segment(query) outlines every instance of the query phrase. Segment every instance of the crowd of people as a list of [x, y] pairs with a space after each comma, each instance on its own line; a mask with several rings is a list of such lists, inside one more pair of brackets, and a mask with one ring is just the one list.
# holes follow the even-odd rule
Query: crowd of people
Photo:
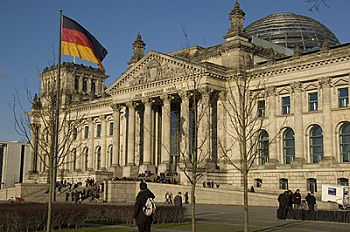
[[293, 193], [291, 190], [287, 190], [282, 193], [278, 196], [279, 207], [277, 212], [277, 216], [279, 219], [283, 219], [285, 220], [288, 213], [288, 210], [293, 209], [299, 210], [302, 209], [306, 209], [312, 211], [316, 210], [315, 209], [316, 203], [316, 197], [314, 196], [314, 192], [309, 192], [305, 198], [305, 200], [302, 200], [301, 194], [299, 189], [295, 189], [297, 190]]
[[217, 187], [215, 188], [219, 188], [220, 185], [215, 183], [213, 182], [215, 181], [206, 181], [208, 182], [203, 181], [203, 187], [213, 188]]

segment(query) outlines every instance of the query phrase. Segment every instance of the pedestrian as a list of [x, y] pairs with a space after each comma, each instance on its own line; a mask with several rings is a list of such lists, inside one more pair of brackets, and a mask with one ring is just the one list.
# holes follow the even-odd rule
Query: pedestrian
[[133, 217], [137, 225], [138, 229], [139, 232], [150, 232], [151, 230], [151, 225], [153, 220], [152, 213], [150, 216], [146, 216], [143, 211], [143, 207], [144, 207], [148, 198], [150, 198], [154, 199], [155, 195], [147, 188], [147, 184], [145, 182], [141, 182], [140, 185], [140, 192], [138, 193], [134, 207], [134, 215]]
[[288, 197], [288, 202], [287, 211], [293, 208], [293, 192], [290, 190], [288, 190], [288, 195], [287, 193]]
[[66, 199], [65, 197], [66, 203], [69, 199], [70, 193], [67, 191], [66, 194]]
[[171, 204], [171, 201], [169, 192], [168, 190], [165, 194], [165, 204]]
[[184, 194], [185, 198], [185, 204], [188, 204], [189, 203], [189, 199], [188, 192], [187, 192]]
[[299, 210], [301, 207], [301, 196], [300, 191], [301, 190], [297, 189], [296, 190], [292, 196], [294, 206], [294, 210], [295, 209]]
[[305, 199], [306, 199], [307, 205], [308, 203], [308, 208], [310, 211], [314, 211], [316, 203], [316, 199], [314, 195], [314, 193], [312, 190], [310, 194], [309, 192], [308, 194]]
[[286, 218], [287, 213], [288, 199], [288, 191], [284, 191], [286, 192], [280, 194], [278, 198], [279, 206], [279, 208], [277, 212], [277, 216], [280, 220], [281, 219], [285, 220]]
[[179, 193], [174, 197], [174, 202], [175, 206], [180, 207], [182, 207], [182, 199], [181, 192], [177, 192]]

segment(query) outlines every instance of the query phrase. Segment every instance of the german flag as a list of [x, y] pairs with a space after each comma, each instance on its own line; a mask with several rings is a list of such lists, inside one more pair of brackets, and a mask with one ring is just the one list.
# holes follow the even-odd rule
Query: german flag
[[61, 53], [65, 55], [75, 56], [80, 58], [97, 64], [99, 68], [103, 73], [105, 70], [101, 63], [107, 54], [107, 50], [100, 44], [96, 38], [92, 35], [83, 27], [75, 21], [63, 15], [62, 32], [62, 48]]

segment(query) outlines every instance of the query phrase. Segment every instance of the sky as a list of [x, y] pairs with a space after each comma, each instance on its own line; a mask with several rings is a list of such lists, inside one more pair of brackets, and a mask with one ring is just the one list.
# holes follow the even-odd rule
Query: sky
[[[152, 51], [167, 53], [190, 46], [198, 46], [206, 47], [225, 42], [223, 38], [230, 26], [229, 14], [233, 8], [236, 0], [70, 0], [1, 0], [0, 13], [0, 141], [22, 140], [15, 129], [13, 112], [11, 106], [17, 93], [25, 110], [29, 111], [31, 106], [27, 98], [26, 89], [33, 93], [40, 93], [40, 79], [38, 75], [44, 68], [57, 63], [57, 59], [59, 39], [59, 11], [62, 10], [64, 15], [72, 18], [88, 30], [108, 50], [108, 54], [102, 62], [109, 77], [106, 82], [107, 87], [113, 83], [128, 67], [127, 63], [133, 54], [132, 44], [139, 32], [146, 45], [145, 53]], [[246, 14], [244, 26], [271, 14], [281, 12], [290, 12], [314, 18], [330, 29], [342, 43], [350, 43], [350, 0], [327, 0], [328, 6], [321, 6], [319, 11], [309, 12], [311, 5], [302, 0], [239, 0], [241, 8]], [[97, 67], [94, 63], [90, 63], [77, 58], [76, 63]], [[62, 61], [73, 62], [73, 57], [62, 55]], [[186, 42], [184, 30], [188, 37]]]

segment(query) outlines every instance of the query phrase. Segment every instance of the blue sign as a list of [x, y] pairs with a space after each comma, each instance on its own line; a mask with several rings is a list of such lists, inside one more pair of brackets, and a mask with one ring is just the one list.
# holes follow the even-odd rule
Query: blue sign
[[329, 187], [328, 190], [328, 195], [336, 195], [336, 188]]

